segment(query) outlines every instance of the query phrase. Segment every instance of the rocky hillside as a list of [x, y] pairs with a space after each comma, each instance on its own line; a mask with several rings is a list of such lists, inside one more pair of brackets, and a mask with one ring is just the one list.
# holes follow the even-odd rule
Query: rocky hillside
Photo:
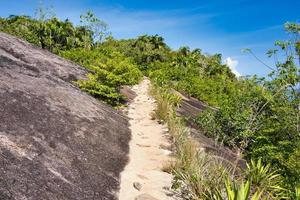
[[119, 176], [127, 161], [128, 145], [130, 134], [128, 127], [128, 119], [110, 107], [96, 100], [73, 85], [72, 81], [84, 78], [86, 73], [84, 69], [77, 65], [11, 36], [0, 33], [0, 170], [0, 199], [93, 199], [116, 199], [119, 188]]

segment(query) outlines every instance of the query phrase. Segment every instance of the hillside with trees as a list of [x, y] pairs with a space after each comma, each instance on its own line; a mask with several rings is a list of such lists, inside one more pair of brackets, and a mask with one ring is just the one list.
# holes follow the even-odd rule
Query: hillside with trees
[[[181, 124], [185, 127], [185, 119], [176, 119], [170, 114], [180, 103], [180, 99], [170, 91], [174, 90], [205, 103], [217, 109], [208, 109], [200, 113], [194, 122], [203, 133], [217, 143], [237, 150], [248, 161], [248, 168], [238, 175], [227, 169], [219, 169], [220, 177], [216, 177], [215, 183], [200, 177], [200, 173], [217, 174], [211, 169], [217, 164], [205, 166], [208, 170], [200, 169], [198, 160], [191, 162], [189, 156], [194, 158], [194, 154], [182, 151], [187, 156], [186, 160], [179, 159], [180, 166], [174, 166], [173, 171], [175, 178], [174, 189], [188, 185], [188, 190], [192, 195], [191, 199], [230, 199], [235, 200], [250, 199], [300, 199], [300, 66], [300, 23], [286, 23], [284, 27], [290, 37], [285, 41], [276, 41], [274, 49], [266, 52], [268, 56], [277, 58], [273, 66], [268, 66], [271, 70], [267, 77], [252, 76], [242, 77], [236, 77], [227, 65], [222, 62], [222, 55], [218, 53], [211, 55], [205, 54], [199, 49], [192, 49], [188, 47], [182, 47], [176, 50], [169, 47], [160, 35], [144, 35], [130, 39], [115, 39], [108, 30], [108, 25], [103, 21], [97, 18], [91, 11], [81, 16], [81, 24], [75, 25], [68, 19], [63, 21], [57, 18], [43, 14], [37, 19], [26, 16], [11, 16], [7, 18], [0, 18], [0, 31], [13, 35], [74, 62], [86, 68], [89, 72], [87, 77], [73, 82], [76, 86], [98, 99], [116, 108], [123, 107], [127, 98], [120, 93], [121, 86], [127, 85], [131, 86], [140, 82], [144, 76], [149, 77], [156, 92], [156, 98], [170, 107], [160, 117], [168, 124], [170, 129], [174, 128], [175, 124]], [[177, 151], [184, 150], [188, 144], [188, 140], [184, 140], [178, 147]], [[247, 53], [252, 53], [251, 49], [246, 49]]]

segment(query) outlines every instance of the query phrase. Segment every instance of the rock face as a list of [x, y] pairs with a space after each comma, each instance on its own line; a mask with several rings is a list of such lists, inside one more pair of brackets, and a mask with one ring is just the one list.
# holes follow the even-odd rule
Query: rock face
[[40, 49], [12, 36], [0, 32], [0, 176], [0, 199], [49, 199], [53, 200], [74, 199], [117, 199], [117, 193], [119, 189], [119, 175], [127, 161], [128, 145], [130, 134], [128, 127], [128, 119], [110, 107], [100, 102], [72, 85], [71, 81], [84, 78], [86, 71], [81, 67], [48, 52]]
[[209, 152], [234, 165], [237, 165], [242, 168], [246, 169], [246, 162], [241, 156], [238, 152], [235, 152], [227, 147], [216, 144], [214, 140], [208, 137], [203, 134], [203, 129], [196, 124], [195, 121], [200, 113], [205, 110], [209, 109], [217, 111], [217, 108], [212, 107], [200, 101], [195, 98], [182, 94], [176, 91], [171, 91], [180, 96], [182, 99], [180, 106], [177, 109], [177, 115], [185, 118], [187, 123], [186, 123], [190, 128], [192, 138], [196, 140], [199, 144], [202, 149], [203, 147], [206, 152]]

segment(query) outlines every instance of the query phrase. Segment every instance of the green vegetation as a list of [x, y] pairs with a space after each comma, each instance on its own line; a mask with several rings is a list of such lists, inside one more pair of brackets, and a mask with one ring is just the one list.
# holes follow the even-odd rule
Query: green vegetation
[[103, 47], [101, 45], [96, 48], [92, 50], [80, 49], [75, 49], [61, 52], [61, 55], [64, 57], [74, 61], [84, 66], [92, 72], [88, 74], [88, 80], [80, 80], [77, 82], [81, 88], [96, 97], [110, 104], [115, 106], [119, 104], [124, 100], [122, 96], [119, 92], [121, 85], [132, 85], [137, 84], [142, 77], [142, 74], [135, 63], [130, 58], [126, 57], [121, 53], [117, 51], [113, 48]]
[[180, 189], [186, 199], [223, 200], [223, 199], [242, 200], [253, 199], [251, 200], [266, 199], [286, 199], [287, 191], [281, 187], [282, 183], [282, 177], [278, 172], [271, 169], [271, 165], [263, 165], [260, 158], [257, 162], [252, 159], [245, 170], [239, 169], [236, 164], [226, 161], [219, 157], [210, 155], [198, 148], [194, 140], [188, 137], [188, 131], [183, 120], [176, 116], [175, 109], [179, 104], [180, 99], [176, 95], [171, 93], [167, 90], [155, 87], [152, 91], [153, 96], [156, 98], [158, 105], [156, 112], [157, 117], [164, 120], [168, 124], [174, 143], [176, 151], [176, 161], [171, 168], [174, 175], [173, 189]]
[[[299, 199], [300, 173], [300, 91], [300, 71], [299, 67], [300, 55], [300, 24], [287, 23], [285, 27], [291, 38], [287, 41], [279, 41], [275, 43], [277, 49], [266, 52], [270, 56], [276, 56], [282, 59], [275, 61], [275, 67], [267, 66], [272, 70], [269, 76], [264, 78], [252, 77], [243, 77], [237, 78], [226, 65], [222, 64], [222, 58], [220, 54], [210, 55], [203, 54], [199, 49], [192, 50], [187, 47], [183, 47], [178, 50], [173, 50], [165, 44], [163, 38], [157, 35], [151, 36], [144, 35], [134, 39], [122, 40], [116, 40], [109, 34], [107, 24], [90, 12], [81, 16], [81, 25], [75, 26], [68, 20], [62, 21], [52, 15], [47, 15], [44, 10], [40, 8], [38, 20], [27, 16], [11, 16], [7, 18], [0, 18], [0, 30], [24, 39], [40, 47], [51, 51], [84, 66], [90, 72], [85, 80], [79, 80], [75, 83], [81, 88], [97, 98], [114, 106], [120, 105], [124, 100], [119, 91], [122, 85], [132, 85], [138, 83], [144, 74], [150, 77], [158, 92], [156, 96], [160, 102], [157, 115], [167, 122], [174, 137], [178, 156], [178, 162], [174, 169], [176, 186], [183, 184], [189, 192], [190, 198], [199, 199], [250, 199], [281, 199], [283, 193], [291, 199]], [[196, 151], [193, 142], [188, 139], [183, 120], [176, 117], [174, 113], [174, 109], [181, 99], [170, 93], [171, 88], [205, 102], [217, 108], [216, 110], [207, 110], [200, 114], [195, 122], [201, 127], [206, 135], [227, 146], [234, 148], [239, 148], [245, 157], [250, 162], [248, 172], [243, 172], [241, 176], [235, 179], [232, 170], [223, 167], [218, 161], [207, 157]], [[251, 50], [245, 50], [252, 54]]]
[[103, 101], [115, 106], [120, 105], [125, 99], [119, 92], [121, 85], [132, 85], [138, 83], [143, 76], [132, 58], [126, 56], [116, 48], [110, 45], [101, 44], [103, 39], [109, 36], [107, 29], [107, 25], [102, 21], [95, 17], [90, 11], [85, 15], [81, 15], [81, 22], [80, 26], [74, 26], [69, 20], [61, 21], [55, 17], [47, 18], [48, 16], [44, 8], [38, 10], [39, 19], [34, 19], [27, 16], [11, 16], [5, 19], [3, 18], [0, 19], [0, 31], [8, 33], [24, 39], [40, 47], [51, 51], [86, 67], [90, 72], [87, 76], [87, 80], [79, 80], [77, 83], [80, 88]]
[[[11, 16], [5, 19], [0, 19], [0, 31], [8, 33], [24, 39], [38, 46], [49, 50], [54, 52], [58, 52], [60, 50], [68, 50], [73, 48], [84, 47], [84, 40], [85, 42], [84, 34], [87, 30], [83, 27], [74, 27], [72, 23], [68, 20], [62, 21], [55, 17], [45, 20], [39, 20], [33, 19], [27, 16]], [[90, 37], [90, 42], [92, 39]]]
[[[299, 131], [299, 80], [300, 82], [299, 67], [295, 64], [299, 61], [298, 42], [294, 39], [298, 37], [299, 32], [294, 31], [296, 25], [300, 31], [300, 26], [293, 24], [286, 24], [286, 30], [295, 35], [292, 40], [285, 42], [275, 42], [287, 56], [283, 62], [276, 62], [276, 69], [270, 73], [269, 79], [262, 79], [254, 78], [238, 81], [239, 86], [234, 90], [239, 91], [227, 101], [225, 101], [218, 111], [207, 111], [199, 116], [198, 124], [205, 128], [207, 134], [214, 137], [230, 146], [237, 146], [243, 150], [247, 158], [256, 158], [263, 157], [264, 163], [270, 163], [278, 169], [285, 178], [286, 185], [289, 187], [294, 187], [300, 184], [299, 157], [300, 138]], [[270, 55], [275, 53], [279, 50], [273, 50], [269, 52]]]

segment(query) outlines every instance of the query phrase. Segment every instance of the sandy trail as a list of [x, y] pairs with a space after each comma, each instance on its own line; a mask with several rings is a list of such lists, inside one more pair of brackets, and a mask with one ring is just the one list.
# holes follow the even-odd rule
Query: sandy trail
[[[133, 91], [136, 92], [137, 96], [128, 108], [128, 115], [130, 118], [130, 128], [132, 132], [132, 138], [130, 142], [129, 163], [121, 174], [121, 182], [119, 198], [121, 200], [148, 199], [146, 198], [140, 198], [149, 195], [153, 197], [149, 199], [167, 200], [174, 199], [174, 198], [169, 189], [171, 186], [172, 176], [169, 174], [161, 171], [162, 167], [171, 159], [169, 155], [171, 152], [162, 148], [171, 144], [168, 142], [167, 126], [160, 124], [155, 120], [151, 120], [150, 113], [152, 113], [156, 106], [154, 99], [150, 97], [148, 93], [150, 82], [148, 79], [144, 79], [140, 84], [133, 87]], [[134, 184], [142, 186], [140, 190], [133, 186]]]

